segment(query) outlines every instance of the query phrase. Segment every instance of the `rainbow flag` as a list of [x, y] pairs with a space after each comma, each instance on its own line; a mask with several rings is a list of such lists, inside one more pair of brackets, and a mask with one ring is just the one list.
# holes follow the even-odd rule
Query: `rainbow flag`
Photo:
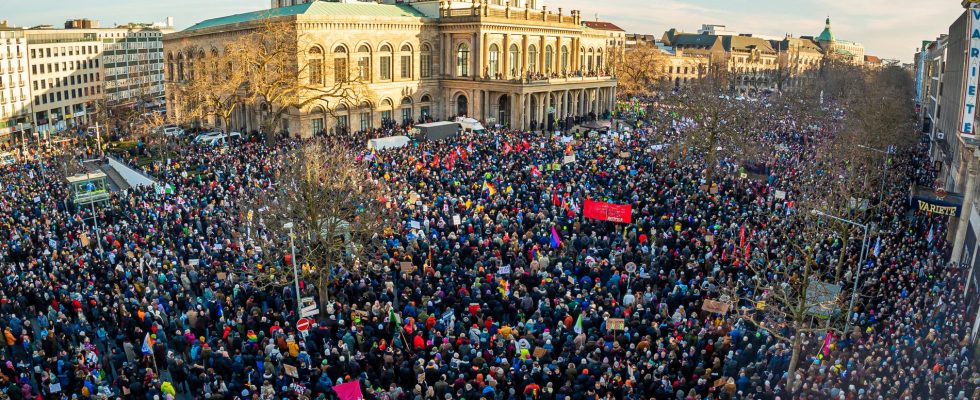
[[494, 185], [486, 181], [484, 183], [483, 189], [488, 191], [491, 196], [495, 195], [497, 191]]
[[155, 337], [151, 337], [150, 332], [146, 332], [142, 346], [142, 351], [144, 355], [152, 354], [152, 348], [156, 341]]

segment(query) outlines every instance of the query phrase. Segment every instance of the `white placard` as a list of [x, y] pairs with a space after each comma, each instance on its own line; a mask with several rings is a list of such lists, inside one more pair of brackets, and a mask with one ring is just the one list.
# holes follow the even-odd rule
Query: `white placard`
[[459, 225], [461, 224], [461, 219], [460, 215], [454, 215], [453, 218], [453, 224], [458, 226]]

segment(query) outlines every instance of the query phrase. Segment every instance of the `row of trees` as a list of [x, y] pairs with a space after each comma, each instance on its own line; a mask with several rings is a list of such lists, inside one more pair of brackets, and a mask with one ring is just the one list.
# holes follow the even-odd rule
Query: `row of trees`
[[[797, 152], [801, 157], [794, 177], [777, 177], [789, 183], [787, 194], [795, 202], [794, 213], [749, 217], [748, 230], [766, 225], [767, 234], [751, 245], [739, 274], [720, 284], [730, 287], [720, 292], [738, 317], [787, 343], [792, 350], [790, 372], [797, 369], [805, 335], [827, 331], [845, 334], [851, 296], [860, 294], [851, 291], [862, 254], [863, 225], [868, 227], [870, 239], [877, 235], [873, 224], [884, 203], [880, 201], [890, 179], [890, 149], [902, 150], [913, 143], [912, 86], [910, 74], [894, 66], [875, 71], [835, 62], [826, 64], [814, 77], [763, 102], [735, 100], [730, 86], [721, 79], [705, 78], [676, 92], [660, 91], [655, 101], [672, 113], [670, 119], [682, 121], [687, 125], [674, 138], [674, 156], [703, 161], [703, 182], [710, 184], [733, 169], [719, 170], [720, 164], [744, 166], [758, 164]], [[779, 148], [794, 139], [783, 137], [778, 145], [770, 128], [790, 125], [785, 131], [802, 133], [798, 149]], [[795, 373], [789, 374], [789, 387], [797, 384]], [[626, 68], [620, 70], [625, 75], [631, 72]]]

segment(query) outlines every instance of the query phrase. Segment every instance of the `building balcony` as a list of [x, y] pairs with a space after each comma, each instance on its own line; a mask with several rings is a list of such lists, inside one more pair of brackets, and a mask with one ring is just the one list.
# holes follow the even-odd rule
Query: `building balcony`
[[494, 6], [474, 3], [474, 7], [456, 8], [443, 8], [439, 10], [440, 19], [446, 22], [470, 22], [484, 20], [489, 20], [534, 21], [546, 24], [563, 24], [581, 26], [581, 16], [579, 10], [572, 10], [570, 15], [563, 15], [560, 7], [558, 13], [549, 12], [546, 7], [542, 10], [505, 6], [507, 7]]
[[445, 79], [464, 80], [472, 80], [490, 83], [504, 83], [524, 85], [544, 85], [585, 82], [608, 81], [612, 81], [616, 78], [610, 74], [603, 72], [576, 72], [568, 74], [526, 74], [519, 77], [505, 77], [499, 74], [495, 76], [489, 75], [478, 76], [475, 80], [471, 77], [448, 77]]

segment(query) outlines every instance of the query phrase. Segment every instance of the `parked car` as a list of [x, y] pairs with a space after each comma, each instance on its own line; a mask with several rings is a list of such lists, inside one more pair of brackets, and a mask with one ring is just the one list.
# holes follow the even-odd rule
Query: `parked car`
[[210, 146], [226, 145], [232, 142], [242, 140], [242, 135], [238, 132], [232, 132], [228, 133], [220, 133], [216, 135], [206, 137], [202, 140], [198, 142], [204, 143]]
[[217, 136], [223, 134], [222, 132], [215, 131], [213, 132], [203, 132], [198, 134], [194, 139], [195, 142], [203, 143], [208, 141], [212, 138]]
[[156, 128], [157, 133], [162, 132], [165, 136], [176, 137], [180, 137], [185, 134], [184, 130], [179, 127], [175, 125], [164, 125]]

